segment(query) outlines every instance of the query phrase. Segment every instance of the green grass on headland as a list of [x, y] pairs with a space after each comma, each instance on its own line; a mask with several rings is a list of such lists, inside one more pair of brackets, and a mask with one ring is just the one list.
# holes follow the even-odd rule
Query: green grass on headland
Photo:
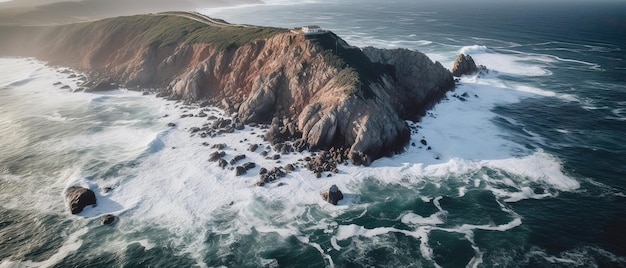
[[126, 33], [137, 33], [142, 43], [149, 46], [174, 46], [181, 43], [206, 43], [214, 45], [218, 48], [222, 49], [229, 48], [236, 48], [248, 43], [253, 40], [267, 38], [279, 33], [288, 31], [287, 29], [264, 27], [222, 26], [211, 25], [180, 16], [170, 15], [135, 15], [137, 16], [120, 17], [102, 20], [101, 21], [71, 25], [68, 27], [77, 27], [77, 30], [88, 30], [83, 28], [97, 29], [103, 27], [110, 36]]

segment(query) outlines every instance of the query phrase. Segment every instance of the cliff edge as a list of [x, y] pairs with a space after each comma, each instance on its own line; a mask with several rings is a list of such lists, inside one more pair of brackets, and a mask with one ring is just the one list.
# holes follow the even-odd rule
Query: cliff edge
[[363, 49], [353, 47], [331, 32], [315, 35], [301, 35], [285, 29], [230, 24], [195, 13], [170, 12], [165, 14], [141, 15], [109, 19], [93, 22], [55, 26], [0, 27], [0, 55], [35, 57], [53, 64], [70, 67], [87, 72], [93, 80], [106, 79], [129, 88], [157, 88], [161, 96], [183, 100], [189, 103], [203, 101], [220, 106], [245, 123], [272, 123], [268, 139], [273, 142], [289, 141], [312, 148], [344, 148], [346, 156], [355, 164], [368, 164], [373, 160], [402, 150], [409, 140], [410, 132], [404, 120], [418, 120], [425, 110], [437, 102], [446, 92], [454, 87], [452, 74], [439, 63], [433, 63], [425, 54], [405, 49], [387, 50], [368, 47]]

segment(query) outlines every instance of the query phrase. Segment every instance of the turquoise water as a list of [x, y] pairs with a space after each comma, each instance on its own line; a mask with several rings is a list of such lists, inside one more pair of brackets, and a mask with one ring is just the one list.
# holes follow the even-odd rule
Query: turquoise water
[[[231, 150], [248, 148], [238, 141], [255, 137], [253, 128], [214, 140], [191, 137], [185, 128], [202, 124], [206, 119], [182, 118], [178, 115], [198, 109], [123, 90], [100, 94], [72, 93], [53, 84], [57, 81], [70, 85], [76, 81], [32, 59], [0, 59], [0, 238], [0, 267], [42, 266], [47, 267], [144, 267], [200, 266], [255, 267], [465, 267], [626, 267], [626, 162], [626, 53], [626, 4], [468, 4], [452, 6], [398, 1], [383, 2], [364, 1], [309, 1], [295, 4], [285, 2], [202, 12], [234, 22], [286, 27], [316, 24], [334, 31], [353, 45], [416, 49], [449, 67], [459, 51], [468, 53], [491, 70], [485, 77], [463, 77], [460, 86], [420, 122], [414, 142], [426, 137], [433, 150], [409, 146], [404, 154], [376, 161], [371, 167], [343, 167], [338, 175], [320, 180], [303, 170], [282, 179], [286, 186], [254, 187], [255, 172], [239, 179], [205, 161], [211, 151], [199, 144], [227, 142]], [[63, 201], [63, 190], [77, 183], [97, 191], [99, 205], [77, 216], [69, 215]], [[319, 199], [319, 192], [332, 184], [337, 184], [347, 197], [335, 208]], [[101, 226], [99, 216], [111, 212], [120, 218], [114, 226]], [[471, 97], [465, 103], [451, 96], [467, 92]], [[267, 166], [262, 158], [248, 154], [249, 158]], [[284, 164], [303, 156], [284, 156]], [[114, 188], [109, 194], [99, 190], [106, 187]], [[166, 127], [169, 122], [178, 123], [176, 128]]]

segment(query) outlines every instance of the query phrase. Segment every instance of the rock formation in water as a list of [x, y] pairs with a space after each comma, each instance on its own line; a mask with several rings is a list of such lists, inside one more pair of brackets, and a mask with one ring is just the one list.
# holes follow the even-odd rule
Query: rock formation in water
[[104, 225], [110, 225], [114, 223], [116, 219], [117, 218], [113, 215], [111, 214], [107, 214], [101, 217], [101, 224]]
[[481, 71], [486, 70], [486, 67], [482, 65], [477, 65], [473, 59], [470, 55], [466, 55], [461, 53], [457, 57], [454, 62], [451, 71], [453, 76], [458, 77], [465, 75], [470, 75], [475, 74]]
[[326, 201], [334, 205], [337, 205], [338, 201], [342, 200], [344, 198], [343, 194], [338, 188], [336, 185], [332, 185], [329, 189], [329, 190], [323, 192], [322, 194], [322, 198]]
[[44, 27], [0, 27], [0, 34], [11, 37], [0, 40], [0, 55], [34, 56], [55, 65], [66, 66], [88, 72], [92, 81], [104, 80], [130, 88], [154, 88], [160, 90], [159, 96], [183, 100], [188, 103], [203, 101], [221, 106], [243, 123], [277, 123], [278, 140], [291, 140], [301, 148], [307, 146], [314, 149], [347, 148], [349, 159], [355, 164], [368, 164], [374, 159], [403, 150], [411, 134], [404, 120], [416, 120], [454, 86], [452, 74], [439, 63], [434, 63], [424, 54], [406, 49], [385, 50], [370, 47], [361, 49], [349, 45], [333, 33], [306, 36], [283, 29], [230, 24], [193, 13], [169, 13], [163, 14], [122, 17], [87, 23]]
[[69, 207], [72, 214], [77, 214], [83, 211], [84, 208], [89, 205], [96, 205], [96, 198], [95, 194], [92, 190], [78, 186], [74, 186], [67, 189], [66, 194], [66, 199], [68, 203], [68, 207]]

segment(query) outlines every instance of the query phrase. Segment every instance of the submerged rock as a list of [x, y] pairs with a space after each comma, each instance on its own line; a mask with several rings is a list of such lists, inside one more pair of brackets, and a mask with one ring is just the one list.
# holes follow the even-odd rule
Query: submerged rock
[[66, 199], [69, 207], [72, 214], [77, 214], [83, 211], [84, 208], [89, 205], [96, 205], [96, 198], [95, 194], [92, 190], [78, 186], [73, 186], [67, 189], [66, 195]]
[[322, 193], [322, 196], [324, 200], [334, 205], [337, 205], [338, 201], [343, 199], [343, 195], [336, 185], [332, 185], [329, 190]]
[[96, 82], [89, 86], [85, 89], [85, 92], [96, 92], [113, 90], [118, 88], [117, 84], [114, 83], [108, 80], [102, 80], [97, 82]]

